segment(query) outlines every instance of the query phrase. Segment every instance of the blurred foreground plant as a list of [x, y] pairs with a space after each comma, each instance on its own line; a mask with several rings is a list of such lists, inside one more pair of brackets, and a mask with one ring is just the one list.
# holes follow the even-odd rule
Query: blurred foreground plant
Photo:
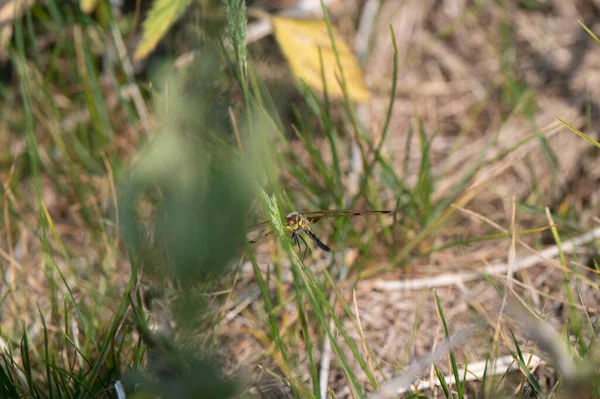
[[207, 299], [198, 293], [214, 289], [234, 258], [238, 254], [245, 239], [245, 219], [250, 207], [252, 197], [250, 168], [234, 151], [229, 134], [231, 130], [227, 120], [227, 108], [216, 99], [224, 98], [218, 91], [219, 72], [216, 53], [206, 47], [201, 62], [175, 74], [171, 70], [165, 80], [158, 104], [158, 131], [123, 179], [120, 186], [119, 216], [121, 230], [129, 246], [134, 275], [171, 290], [175, 299], [168, 304], [175, 329], [173, 335], [152, 335], [141, 312], [136, 313], [136, 325], [150, 351], [146, 373], [136, 371], [130, 381], [141, 385], [141, 391], [187, 397], [227, 397], [234, 393], [235, 387], [221, 376], [214, 360], [194, 350], [194, 341], [185, 339], [212, 328], [200, 316], [207, 311]]

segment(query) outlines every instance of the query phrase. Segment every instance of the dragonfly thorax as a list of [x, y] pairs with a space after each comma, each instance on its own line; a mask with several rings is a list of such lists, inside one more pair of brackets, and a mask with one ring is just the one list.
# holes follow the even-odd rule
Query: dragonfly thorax
[[292, 212], [286, 216], [286, 226], [289, 232], [294, 232], [298, 230], [299, 229], [304, 228], [308, 224], [305, 217], [301, 214], [297, 212]]

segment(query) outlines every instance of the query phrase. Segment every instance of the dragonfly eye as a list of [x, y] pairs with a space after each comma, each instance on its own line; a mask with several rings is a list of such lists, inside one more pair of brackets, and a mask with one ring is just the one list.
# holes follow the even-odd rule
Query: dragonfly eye
[[291, 225], [295, 225], [296, 223], [296, 218], [294, 217], [288, 217], [286, 218], [287, 220], [287, 224], [291, 226]]

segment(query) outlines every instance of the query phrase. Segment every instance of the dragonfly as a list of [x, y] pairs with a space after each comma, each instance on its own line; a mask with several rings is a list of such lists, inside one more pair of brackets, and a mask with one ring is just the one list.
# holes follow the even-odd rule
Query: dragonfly
[[[301, 233], [305, 234], [322, 250], [326, 252], [331, 252], [331, 248], [318, 238], [312, 230], [310, 225], [319, 221], [324, 218], [341, 217], [346, 217], [359, 216], [371, 214], [391, 214], [390, 210], [323, 210], [325, 211], [305, 212], [307, 213], [294, 212], [287, 214], [285, 221], [285, 228], [291, 237], [294, 244], [298, 246], [300, 253], [301, 249], [300, 241], [304, 244], [305, 248], [303, 258], [305, 257], [308, 246]], [[273, 229], [262, 234], [250, 241], [250, 244], [255, 244], [265, 239], [273, 234]], [[267, 220], [257, 224], [249, 228], [247, 232], [252, 232], [268, 225], [271, 221]]]

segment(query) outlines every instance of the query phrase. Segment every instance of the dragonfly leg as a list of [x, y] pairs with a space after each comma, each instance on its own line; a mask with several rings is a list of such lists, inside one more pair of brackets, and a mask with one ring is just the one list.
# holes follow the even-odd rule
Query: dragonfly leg
[[[304, 262], [308, 248], [308, 246], [306, 240], [300, 235], [298, 235], [301, 240], [303, 241], [305, 248], [302, 259]], [[300, 245], [299, 248], [300, 250]]]
[[291, 236], [293, 245], [297, 246], [298, 244], [298, 238], [296, 233], [292, 233], [292, 235]]
[[298, 251], [301, 252], [300, 239], [302, 239], [302, 237], [297, 233], [299, 232], [293, 232], [292, 234], [292, 238], [293, 244], [297, 246], [298, 247]]

